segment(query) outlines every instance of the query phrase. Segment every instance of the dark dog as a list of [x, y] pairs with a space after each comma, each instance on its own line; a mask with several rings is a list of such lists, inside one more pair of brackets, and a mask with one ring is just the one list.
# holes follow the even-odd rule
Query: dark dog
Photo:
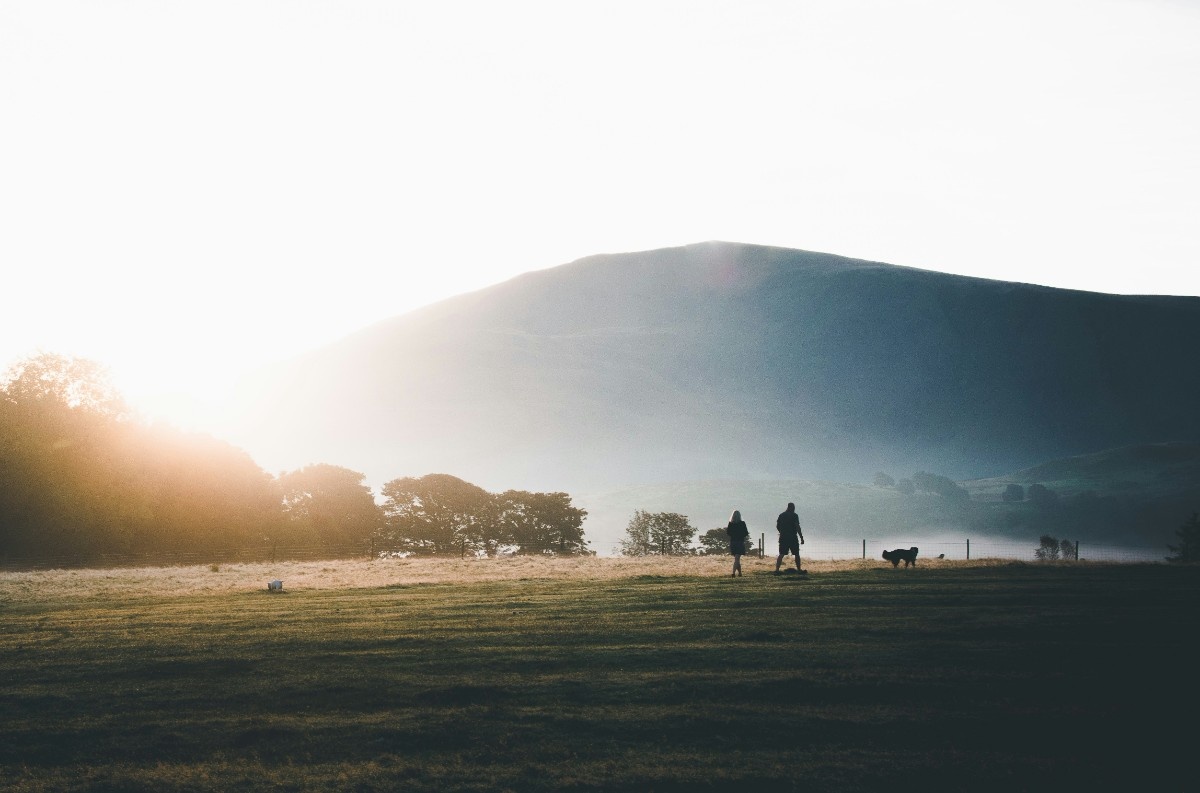
[[882, 554], [883, 559], [891, 562], [894, 568], [898, 567], [900, 562], [904, 561], [906, 568], [910, 566], [915, 566], [918, 553], [918, 547], [911, 547], [909, 549], [884, 550]]

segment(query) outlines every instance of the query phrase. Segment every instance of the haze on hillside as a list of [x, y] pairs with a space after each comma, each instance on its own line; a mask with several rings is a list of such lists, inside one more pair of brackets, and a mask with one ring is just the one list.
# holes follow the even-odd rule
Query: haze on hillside
[[1059, 458], [1133, 444], [1200, 440], [1200, 416], [1193, 407], [1200, 374], [1189, 362], [1200, 337], [1200, 298], [1122, 297], [975, 279], [796, 250], [715, 242], [634, 254], [595, 256], [452, 299], [378, 324], [248, 381], [235, 405], [242, 422], [226, 433], [271, 470], [321, 460], [365, 471], [371, 481], [446, 470], [490, 489], [578, 490], [685, 480], [824, 480], [867, 483], [876, 471], [931, 471], [961, 480], [1001, 475]]

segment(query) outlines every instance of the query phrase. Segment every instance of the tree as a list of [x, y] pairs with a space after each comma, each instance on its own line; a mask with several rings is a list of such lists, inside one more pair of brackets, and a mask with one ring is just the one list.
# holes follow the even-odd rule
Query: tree
[[205, 435], [182, 432], [164, 425], [148, 426], [125, 417], [124, 401], [108, 381], [105, 369], [87, 360], [44, 354], [10, 368], [0, 396], [0, 553], [25, 558], [65, 556], [78, 565], [93, 562], [102, 554], [148, 554], [167, 559], [184, 552], [218, 558], [261, 543], [263, 534], [273, 532], [281, 514], [274, 480], [239, 449]]
[[506, 542], [516, 546], [516, 552], [520, 554], [536, 554], [549, 553], [567, 555], [588, 553], [582, 527], [587, 511], [572, 506], [570, 495], [561, 492], [543, 493], [509, 490], [496, 497], [499, 532], [493, 537], [497, 543]]
[[1077, 550], [1077, 543], [1065, 538], [1060, 540], [1060, 557], [1064, 560], [1077, 560], [1078, 555]]
[[905, 495], [913, 495], [916, 491], [916, 487], [911, 479], [903, 478], [896, 483], [896, 490]]
[[1052, 560], [1057, 560], [1059, 553], [1059, 546], [1058, 541], [1051, 536], [1047, 535], [1040, 536], [1040, 546], [1034, 551], [1035, 558], [1043, 561]]
[[[729, 553], [730, 541], [725, 527], [716, 527], [699, 535], [699, 554], [704, 555], [724, 555]], [[747, 556], [753, 553], [754, 547], [751, 539], [747, 537], [745, 544]]]
[[1013, 483], [1009, 483], [1002, 495], [1002, 500], [1009, 503], [1022, 502], [1025, 498], [1025, 492], [1023, 486]]
[[96, 361], [50, 353], [40, 353], [18, 361], [10, 367], [3, 378], [3, 396], [12, 403], [23, 404], [52, 403], [60, 406], [114, 418], [121, 418], [127, 415], [128, 409], [122, 396], [112, 383], [109, 370]]
[[291, 528], [290, 532], [297, 540], [315, 542], [330, 550], [366, 552], [383, 522], [382, 510], [376, 505], [371, 489], [364, 483], [365, 475], [342, 467], [326, 464], [315, 464], [294, 471], [281, 474], [278, 480], [282, 502], [283, 514]]
[[661, 555], [685, 555], [691, 552], [690, 544], [696, 533], [696, 529], [688, 522], [688, 517], [677, 513], [660, 512], [653, 513], [637, 510], [626, 529], [626, 537], [620, 541], [621, 554], [632, 556]]
[[1166, 557], [1167, 562], [1178, 563], [1191, 563], [1200, 561], [1200, 513], [1193, 512], [1192, 516], [1174, 532], [1179, 539], [1179, 545], [1167, 545], [1173, 556]]
[[479, 487], [447, 474], [430, 474], [419, 478], [408, 477], [392, 480], [383, 486], [385, 522], [386, 528], [381, 538], [394, 549], [434, 555], [456, 554], [466, 550], [474, 552], [485, 549], [485, 532], [495, 527], [495, 503], [490, 493]]
[[896, 482], [892, 477], [883, 472], [876, 472], [873, 482], [876, 487], [885, 488], [895, 487]]

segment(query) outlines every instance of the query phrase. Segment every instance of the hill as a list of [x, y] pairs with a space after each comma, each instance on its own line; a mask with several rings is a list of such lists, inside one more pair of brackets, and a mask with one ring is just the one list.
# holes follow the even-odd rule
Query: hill
[[716, 242], [648, 252], [596, 256], [521, 277], [376, 324], [323, 349], [262, 373], [239, 391], [236, 424], [223, 433], [273, 471], [322, 460], [363, 471], [377, 484], [395, 477], [444, 470], [486, 487], [579, 491], [678, 481], [745, 480], [869, 481], [875, 470], [930, 470], [961, 480], [995, 476], [1054, 459], [1136, 444], [1200, 440], [1200, 413], [1194, 406], [1200, 375], [1192, 360], [1200, 334], [1200, 298], [1106, 295], [976, 279], [804, 251]]

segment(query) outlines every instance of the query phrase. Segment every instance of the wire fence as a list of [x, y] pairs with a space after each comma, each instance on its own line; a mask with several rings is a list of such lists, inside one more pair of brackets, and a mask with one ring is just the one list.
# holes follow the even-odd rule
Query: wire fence
[[[809, 541], [800, 548], [802, 558], [830, 561], [857, 559], [882, 559], [882, 551], [917, 547], [920, 559], [973, 560], [992, 559], [1037, 561], [1039, 546], [1035, 542], [989, 538], [981, 541], [964, 538], [960, 540], [948, 539], [893, 541], [864, 538], [860, 540]], [[1120, 563], [1164, 562], [1167, 555], [1165, 548], [1122, 546], [1075, 541], [1069, 554], [1061, 549], [1055, 558], [1067, 561], [1098, 561]], [[758, 546], [764, 556], [774, 556], [777, 552], [773, 538], [760, 535]]]

